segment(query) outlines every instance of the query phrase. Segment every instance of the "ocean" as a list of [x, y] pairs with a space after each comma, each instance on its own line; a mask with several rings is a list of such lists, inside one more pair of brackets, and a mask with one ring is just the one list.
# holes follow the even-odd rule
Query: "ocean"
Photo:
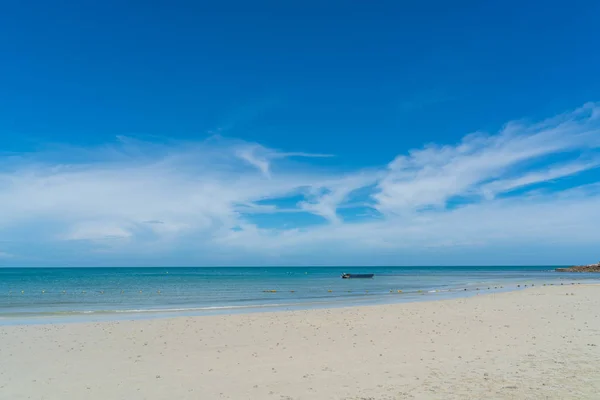
[[[566, 285], [600, 280], [598, 274], [556, 273], [553, 267], [536, 266], [486, 267], [458, 267], [300, 267], [138, 268], [0, 268], [0, 324], [63, 322], [88, 320], [124, 319], [182, 315], [198, 315], [347, 306], [431, 300], [523, 289], [526, 285], [561, 284]], [[340, 279], [342, 272], [357, 273], [375, 273], [374, 279]]]

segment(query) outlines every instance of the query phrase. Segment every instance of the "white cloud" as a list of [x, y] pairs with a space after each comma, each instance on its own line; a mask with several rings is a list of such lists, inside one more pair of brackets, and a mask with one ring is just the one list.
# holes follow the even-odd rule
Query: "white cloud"
[[[258, 169], [260, 171], [267, 177], [270, 177], [270, 162], [266, 155], [258, 154], [263, 150], [262, 146], [254, 145], [256, 146], [248, 146], [237, 151], [239, 157]], [[264, 153], [264, 151], [261, 152]]]
[[[401, 213], [429, 206], [444, 207], [447, 201], [454, 196], [468, 195], [485, 184], [500, 179], [519, 177], [522, 187], [526, 183], [521, 174], [530, 174], [526, 164], [542, 160], [546, 157], [564, 152], [591, 150], [600, 146], [600, 121], [597, 115], [597, 104], [587, 104], [576, 111], [535, 124], [510, 123], [499, 133], [495, 135], [475, 134], [466, 136], [460, 143], [454, 146], [443, 146], [431, 145], [419, 150], [413, 150], [406, 156], [398, 156], [388, 167], [388, 174], [379, 184], [379, 192], [375, 196], [378, 202], [378, 209], [385, 213]], [[556, 174], [551, 172], [546, 174], [546, 180], [552, 179]], [[536, 174], [537, 183], [544, 178], [541, 174]], [[491, 188], [501, 189], [502, 185], [492, 185]], [[594, 167], [596, 163], [589, 163], [587, 167]], [[580, 164], [580, 171], [586, 165]]]
[[340, 205], [348, 199], [352, 192], [376, 182], [380, 174], [376, 172], [368, 172], [363, 172], [352, 175], [339, 177], [336, 181], [330, 182], [324, 182], [324, 186], [320, 187], [315, 187], [307, 194], [307, 201], [303, 201], [299, 203], [301, 209], [317, 215], [319, 215], [331, 222], [339, 224], [343, 221], [338, 215], [337, 211]]
[[113, 223], [106, 221], [87, 221], [74, 224], [66, 235], [62, 236], [64, 240], [92, 240], [115, 239], [123, 239], [131, 237], [133, 235], [132, 231], [128, 229], [124, 226], [120, 226], [119, 222]]
[[[256, 143], [213, 137], [203, 142], [155, 144], [119, 136], [117, 143], [94, 149], [61, 148], [0, 160], [0, 240], [35, 253], [42, 243], [63, 248], [62, 254], [69, 254], [69, 247], [86, 245], [90, 253], [111, 260], [151, 257], [153, 263], [184, 259], [196, 264], [240, 264], [269, 262], [332, 263], [349, 262], [402, 263], [409, 254], [421, 255], [421, 263], [432, 262], [431, 254], [444, 254], [461, 249], [462, 254], [487, 249], [488, 253], [503, 246], [535, 246], [540, 243], [592, 246], [600, 241], [597, 227], [600, 222], [600, 195], [598, 171], [591, 171], [600, 165], [600, 106], [591, 103], [571, 112], [537, 123], [508, 123], [498, 134], [469, 134], [456, 145], [429, 145], [398, 156], [387, 165], [368, 170], [330, 170], [313, 167], [312, 158], [330, 155], [273, 150]], [[307, 213], [324, 217], [321, 223], [303, 223]], [[560, 181], [587, 171], [591, 173], [586, 180]]]
[[271, 177], [270, 165], [273, 160], [295, 157], [312, 158], [319, 158], [330, 157], [333, 155], [314, 153], [316, 154], [301, 152], [281, 152], [266, 148], [257, 144], [243, 144], [237, 146], [236, 155], [240, 158], [256, 168], [267, 177]]
[[12, 254], [5, 252], [0, 251], [0, 259], [6, 259], [14, 257]]
[[546, 170], [527, 173], [516, 178], [501, 180], [497, 180], [482, 186], [482, 191], [485, 197], [489, 199], [494, 197], [497, 193], [505, 193], [520, 188], [539, 183], [546, 182], [577, 174], [577, 173], [596, 168], [600, 165], [600, 158], [595, 160], [583, 162], [579, 160], [562, 165], [549, 167]]

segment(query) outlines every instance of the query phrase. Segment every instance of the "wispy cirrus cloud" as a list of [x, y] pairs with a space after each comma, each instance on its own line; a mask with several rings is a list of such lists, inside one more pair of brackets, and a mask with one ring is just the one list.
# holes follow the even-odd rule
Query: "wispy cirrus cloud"
[[[593, 161], [586, 163], [571, 161], [556, 168], [553, 162], [543, 163], [543, 158], [561, 153], [593, 151], [600, 146], [600, 122], [596, 104], [587, 104], [578, 110], [539, 123], [529, 124], [515, 122], [507, 124], [503, 130], [494, 135], [480, 133], [468, 135], [457, 145], [429, 145], [422, 149], [410, 151], [408, 155], [401, 155], [388, 165], [388, 174], [379, 184], [379, 192], [375, 196], [380, 211], [387, 213], [403, 212], [429, 206], [444, 207], [453, 196], [469, 195], [487, 187], [487, 194], [510, 189], [513, 185], [524, 186], [533, 183], [546, 181], [595, 167], [600, 159], [598, 154], [591, 155]], [[530, 163], [542, 161], [543, 174]]]
[[237, 147], [236, 154], [237, 156], [251, 165], [257, 168], [264, 176], [269, 177], [271, 176], [270, 167], [271, 163], [281, 159], [298, 157], [303, 158], [322, 158], [333, 157], [332, 155], [326, 154], [299, 152], [282, 152], [267, 148], [257, 144], [244, 144]]
[[502, 193], [506, 193], [517, 189], [540, 183], [545, 183], [574, 175], [582, 172], [600, 167], [600, 157], [596, 156], [591, 160], [584, 161], [579, 159], [567, 162], [563, 164], [553, 165], [531, 173], [525, 173], [513, 178], [499, 179], [487, 184], [481, 185], [481, 190], [483, 194], [487, 199], [491, 199], [497, 195]]
[[[600, 222], [600, 153], [600, 105], [591, 102], [573, 111], [539, 122], [510, 122], [496, 134], [468, 134], [456, 144], [430, 145], [403, 153], [379, 168], [348, 170], [312, 168], [313, 158], [331, 155], [275, 150], [259, 144], [215, 136], [200, 142], [172, 142], [151, 143], [125, 137], [99, 148], [61, 148], [2, 158], [0, 165], [0, 240], [11, 244], [10, 251], [41, 254], [49, 247], [61, 249], [59, 262], [69, 257], [81, 261], [89, 253], [100, 263], [137, 259], [152, 263], [217, 264], [304, 263], [314, 264], [373, 263], [447, 263], [447, 255], [491, 254], [503, 247], [544, 244], [591, 246], [600, 240], [597, 227]], [[287, 162], [295, 158], [292, 169]]]
[[0, 251], [0, 259], [8, 259], [13, 257], [13, 255], [9, 253]]

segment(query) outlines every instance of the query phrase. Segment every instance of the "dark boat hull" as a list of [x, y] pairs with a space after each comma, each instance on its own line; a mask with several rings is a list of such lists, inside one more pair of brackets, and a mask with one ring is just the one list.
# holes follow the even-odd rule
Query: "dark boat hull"
[[374, 276], [374, 274], [342, 274], [342, 278], [345, 279], [366, 279], [373, 278]]

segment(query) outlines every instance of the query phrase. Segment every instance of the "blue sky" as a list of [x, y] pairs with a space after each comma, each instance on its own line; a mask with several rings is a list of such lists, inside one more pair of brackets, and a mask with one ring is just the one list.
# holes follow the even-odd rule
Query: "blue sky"
[[133, 265], [558, 264], [595, 261], [599, 258], [600, 188], [600, 52], [598, 48], [600, 3], [593, 1], [547, 2], [484, 2], [480, 1], [364, 2], [134, 2], [4, 2], [0, 14], [0, 265]]

